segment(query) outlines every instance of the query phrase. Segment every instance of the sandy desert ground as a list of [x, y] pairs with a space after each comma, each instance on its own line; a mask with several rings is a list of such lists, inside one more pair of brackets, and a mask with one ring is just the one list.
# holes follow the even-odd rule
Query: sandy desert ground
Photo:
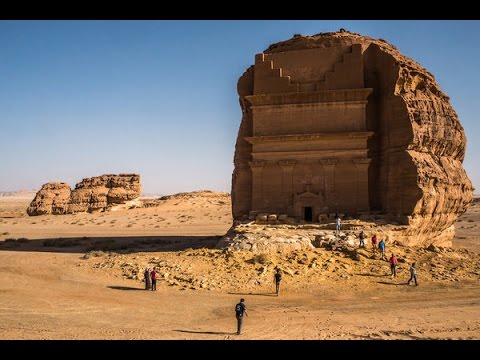
[[[458, 221], [453, 249], [438, 248], [430, 249], [389, 246], [400, 258], [398, 279], [390, 279], [388, 264], [364, 249], [357, 250], [354, 260], [351, 253], [319, 249], [289, 253], [257, 254], [213, 249], [215, 244], [231, 225], [229, 194], [203, 192], [169, 198], [158, 206], [105, 213], [28, 217], [24, 212], [32, 198], [13, 196], [0, 197], [0, 339], [343, 339], [480, 339], [480, 246], [478, 235], [480, 220], [480, 202], [476, 201]], [[156, 291], [143, 291], [142, 272], [146, 265], [160, 267], [160, 279]], [[236, 322], [233, 308], [241, 297], [245, 298], [249, 316], [245, 320], [243, 336], [235, 336]], [[284, 272], [280, 297], [273, 295], [273, 271], [278, 265]], [[420, 286], [408, 285], [408, 263], [417, 260]]]

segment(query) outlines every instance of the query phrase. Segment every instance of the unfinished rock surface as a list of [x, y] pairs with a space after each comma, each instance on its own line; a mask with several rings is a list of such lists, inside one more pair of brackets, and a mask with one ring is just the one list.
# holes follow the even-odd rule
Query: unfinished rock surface
[[39, 191], [27, 210], [28, 215], [59, 214], [69, 214], [81, 212], [90, 212], [112, 210], [120, 206], [129, 204], [140, 196], [141, 192], [140, 176], [136, 174], [123, 174], [117, 175], [109, 174], [96, 177], [86, 178], [76, 185], [74, 190], [71, 190], [67, 183], [48, 183], [42, 186], [42, 189]]
[[432, 74], [382, 39], [375, 39], [345, 31], [307, 36], [295, 35], [292, 39], [274, 44], [255, 57], [255, 63], [238, 80], [238, 92], [243, 115], [236, 144], [232, 182], [232, 208], [234, 219], [244, 221], [263, 215], [281, 214], [299, 222], [317, 222], [339, 212], [350, 218], [377, 215], [399, 226], [395, 236], [405, 245], [450, 245], [454, 234], [453, 224], [459, 215], [465, 212], [474, 195], [472, 185], [462, 165], [465, 154], [466, 138], [458, 117], [447, 96], [441, 91]]

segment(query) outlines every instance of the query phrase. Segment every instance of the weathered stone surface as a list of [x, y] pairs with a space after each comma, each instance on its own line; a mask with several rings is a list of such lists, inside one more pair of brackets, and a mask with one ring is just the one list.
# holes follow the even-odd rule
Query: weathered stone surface
[[256, 252], [267, 252], [288, 251], [313, 249], [311, 234], [297, 234], [291, 231], [279, 231], [276, 229], [272, 229], [272, 236], [263, 231], [258, 231], [258, 229], [246, 230], [240, 226], [236, 228], [232, 227], [228, 232], [219, 242], [216, 246], [216, 248], [228, 248], [234, 250], [244, 250]]
[[103, 211], [113, 209], [118, 206], [124, 205], [139, 197], [141, 193], [140, 175], [134, 174], [123, 174], [117, 175], [109, 174], [96, 177], [88, 178], [83, 179], [80, 183], [76, 184], [75, 188], [72, 192], [66, 183], [49, 183], [44, 185], [30, 205], [27, 211], [29, 215], [58, 214]]
[[247, 220], [249, 213], [286, 214], [290, 217], [309, 222], [327, 219], [321, 215], [343, 213], [350, 218], [372, 214], [384, 215], [389, 222], [401, 225], [392, 235], [407, 245], [450, 245], [454, 232], [453, 224], [458, 216], [465, 212], [472, 199], [473, 188], [462, 165], [465, 153], [466, 136], [448, 97], [441, 91], [432, 74], [385, 41], [343, 31], [309, 36], [299, 36], [273, 45], [255, 57], [255, 62], [238, 81], [238, 92], [243, 115], [236, 144], [232, 182], [232, 207], [234, 220]]
[[28, 215], [33, 216], [37, 215], [60, 214], [65, 214], [67, 211], [71, 192], [71, 188], [68, 184], [61, 182], [45, 183], [37, 193], [27, 210]]
[[122, 204], [139, 197], [141, 192], [140, 176], [135, 174], [122, 174], [118, 175], [104, 175], [90, 178], [86, 178], [76, 185], [75, 189], [72, 191], [71, 202], [68, 211], [69, 213], [82, 212], [88, 211], [89, 212], [104, 210], [115, 205]]

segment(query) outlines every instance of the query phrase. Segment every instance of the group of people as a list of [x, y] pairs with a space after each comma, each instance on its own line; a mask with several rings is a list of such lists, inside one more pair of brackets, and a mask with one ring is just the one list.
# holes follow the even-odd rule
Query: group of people
[[[393, 252], [389, 260], [390, 265], [391, 269], [391, 275], [392, 279], [397, 277], [397, 267], [398, 261], [394, 253], [393, 255]], [[416, 269], [416, 264], [414, 261], [409, 268], [410, 274], [410, 279], [406, 282], [408, 286], [413, 279], [415, 284], [417, 286], [418, 286]]]
[[[386, 260], [385, 252], [386, 248], [386, 245], [384, 239], [381, 239], [379, 243], [376, 234], [374, 234], [371, 239], [372, 249], [372, 250], [375, 255], [377, 251], [377, 246], [379, 250], [383, 260]], [[365, 247], [365, 245], [364, 241], [366, 237], [365, 233], [362, 230], [359, 236], [360, 240], [360, 244], [359, 247]]]
[[147, 267], [144, 272], [145, 288], [145, 290], [149, 290], [156, 291], [156, 285], [157, 277], [158, 271], [157, 273], [157, 269], [155, 266], [151, 271], [149, 267]]
[[[241, 335], [242, 331], [244, 316], [248, 316], [246, 309], [245, 299], [241, 298], [239, 303], [235, 307], [235, 313], [237, 321], [237, 335]], [[144, 270], [145, 286], [145, 290], [156, 290], [157, 270], [156, 266], [152, 270], [148, 267]], [[392, 279], [397, 277], [397, 268], [398, 260], [393, 252], [389, 260]], [[275, 286], [275, 292], [277, 296], [279, 295], [280, 285], [282, 279], [282, 275], [279, 268], [277, 267], [273, 279]], [[407, 286], [413, 280], [418, 287], [416, 268], [416, 264], [412, 263], [410, 267], [410, 278], [407, 282]], [[383, 239], [378, 243], [378, 247], [382, 256], [382, 259], [386, 260], [385, 253], [385, 242]], [[360, 247], [365, 247], [365, 240], [366, 236], [363, 230], [362, 230], [359, 236], [360, 242]], [[371, 238], [373, 252], [376, 253], [377, 247], [377, 238], [375, 234]], [[340, 222], [337, 214], [336, 227], [337, 232], [340, 231]]]
[[[375, 255], [378, 246], [380, 252], [382, 260], [386, 260], [386, 245], [384, 239], [381, 239], [377, 246], [377, 239], [376, 233], [371, 237], [372, 250]], [[391, 274], [392, 279], [397, 277], [397, 268], [398, 260], [393, 252], [388, 260], [390, 264]], [[415, 262], [413, 262], [410, 267], [410, 278], [407, 283], [408, 286], [412, 280], [414, 281], [416, 286], [418, 286], [416, 268]], [[366, 236], [363, 230], [362, 230], [359, 235], [360, 242], [359, 247], [365, 247], [365, 240]]]
[[[237, 321], [237, 335], [241, 335], [243, 324], [243, 320], [244, 316], [248, 316], [246, 309], [245, 299], [241, 298], [239, 303], [235, 307], [235, 313]], [[397, 267], [398, 261], [393, 252], [389, 260], [391, 271], [391, 275], [392, 279], [397, 277]], [[276, 294], [278, 297], [280, 288], [280, 284], [282, 277], [281, 273], [279, 268], [276, 268], [276, 272], [274, 274], [274, 281], [276, 290]], [[416, 268], [416, 264], [412, 263], [410, 267], [410, 278], [407, 283], [408, 286], [412, 280], [414, 281], [416, 286], [418, 286]]]

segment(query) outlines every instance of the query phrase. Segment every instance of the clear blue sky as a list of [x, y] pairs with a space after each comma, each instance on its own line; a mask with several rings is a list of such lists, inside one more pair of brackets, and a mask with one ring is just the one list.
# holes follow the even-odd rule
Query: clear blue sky
[[83, 178], [108, 173], [141, 173], [144, 192], [164, 194], [202, 189], [230, 191], [234, 146], [241, 117], [235, 83], [249, 65], [253, 63], [255, 54], [261, 52], [272, 43], [288, 39], [297, 33], [309, 35], [341, 28], [389, 41], [403, 53], [417, 61], [433, 73], [443, 91], [449, 95], [467, 134], [467, 155], [464, 164], [476, 190], [480, 192], [479, 134], [480, 78], [480, 21], [269, 21], [0, 21], [0, 190], [37, 189], [44, 183], [51, 181], [66, 181], [72, 186]]

